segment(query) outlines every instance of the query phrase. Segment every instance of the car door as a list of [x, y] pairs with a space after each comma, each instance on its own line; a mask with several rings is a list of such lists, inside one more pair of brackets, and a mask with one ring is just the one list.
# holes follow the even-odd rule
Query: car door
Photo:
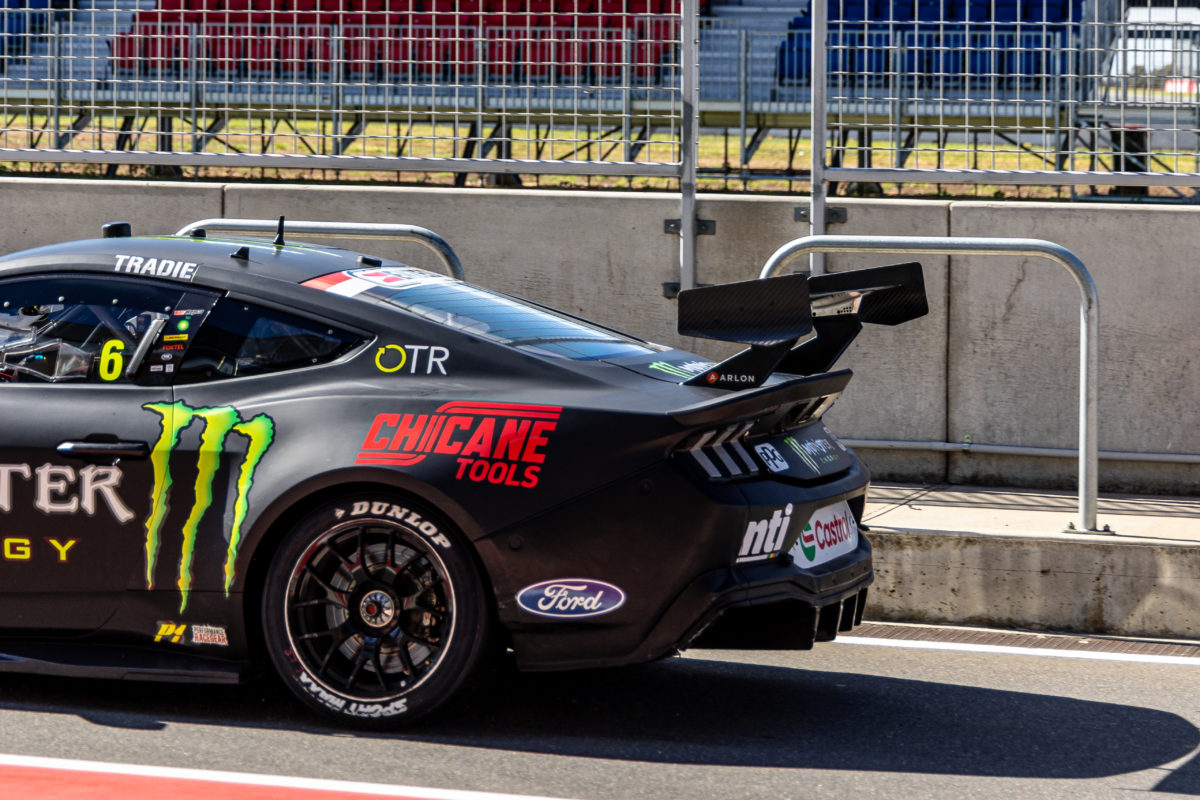
[[156, 486], [154, 448], [169, 427], [174, 349], [185, 342], [193, 311], [202, 317], [212, 300], [188, 288], [165, 281], [66, 273], [0, 280], [0, 544], [0, 627], [6, 631], [34, 629], [69, 634], [95, 630], [114, 614], [127, 588], [144, 588], [152, 572], [155, 543], [148, 534], [162, 489]]

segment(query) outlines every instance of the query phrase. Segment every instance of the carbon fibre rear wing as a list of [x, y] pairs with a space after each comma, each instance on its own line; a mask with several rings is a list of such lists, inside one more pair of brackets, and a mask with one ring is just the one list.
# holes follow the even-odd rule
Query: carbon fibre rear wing
[[709, 385], [717, 388], [744, 389], [760, 386], [775, 370], [804, 376], [827, 372], [862, 329], [862, 323], [895, 325], [926, 315], [928, 308], [921, 264], [911, 263], [810, 277], [799, 274], [686, 290], [679, 294], [679, 334], [750, 344], [749, 348], [686, 381], [684, 385]]

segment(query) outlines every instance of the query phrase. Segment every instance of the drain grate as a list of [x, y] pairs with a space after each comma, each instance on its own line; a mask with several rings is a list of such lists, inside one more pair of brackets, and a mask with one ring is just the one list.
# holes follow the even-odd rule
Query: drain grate
[[985, 629], [901, 623], [865, 622], [853, 630], [853, 636], [866, 638], [937, 642], [1090, 652], [1172, 656], [1200, 659], [1200, 643], [1125, 638], [1106, 636], [1056, 634], [1016, 631], [998, 631]]

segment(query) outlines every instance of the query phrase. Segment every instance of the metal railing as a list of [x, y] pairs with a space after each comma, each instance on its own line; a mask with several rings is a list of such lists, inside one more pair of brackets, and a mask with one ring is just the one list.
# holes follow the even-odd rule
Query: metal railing
[[859, 253], [965, 255], [996, 255], [1044, 258], [1059, 264], [1069, 272], [1080, 292], [1080, 331], [1078, 439], [1078, 511], [1075, 528], [1082, 532], [1097, 532], [1098, 444], [1099, 299], [1092, 277], [1081, 260], [1065, 247], [1045, 240], [971, 237], [839, 236], [816, 235], [796, 239], [782, 246], [771, 255], [760, 272], [763, 279], [779, 273], [802, 256], [814, 253]]
[[282, 218], [278, 220], [233, 218], [209, 218], [192, 222], [180, 229], [175, 236], [191, 236], [201, 229], [206, 232], [219, 231], [238, 233], [274, 233], [281, 230], [285, 237], [294, 234], [322, 238], [390, 240], [418, 243], [433, 251], [449, 275], [459, 280], [465, 280], [464, 268], [456, 252], [439, 234], [419, 226], [389, 223], [363, 223], [316, 221], [288, 221]]

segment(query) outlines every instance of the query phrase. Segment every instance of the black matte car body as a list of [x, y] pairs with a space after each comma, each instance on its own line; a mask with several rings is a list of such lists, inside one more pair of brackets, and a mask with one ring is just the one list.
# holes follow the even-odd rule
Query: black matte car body
[[751, 345], [720, 365], [433, 273], [337, 248], [198, 236], [109, 237], [38, 248], [0, 259], [0, 394], [5, 408], [0, 458], [0, 670], [218, 683], [244, 680], [269, 660], [303, 701], [344, 721], [385, 725], [417, 718], [462, 693], [491, 653], [509, 647], [523, 670], [549, 670], [638, 663], [673, 654], [691, 644], [808, 648], [860, 623], [872, 572], [870, 544], [858, 531], [868, 483], [867, 470], [820, 421], [851, 375], [827, 371], [865, 321], [895, 324], [925, 312], [919, 265], [908, 265], [809, 278], [802, 275], [685, 291], [679, 299], [680, 331]]

